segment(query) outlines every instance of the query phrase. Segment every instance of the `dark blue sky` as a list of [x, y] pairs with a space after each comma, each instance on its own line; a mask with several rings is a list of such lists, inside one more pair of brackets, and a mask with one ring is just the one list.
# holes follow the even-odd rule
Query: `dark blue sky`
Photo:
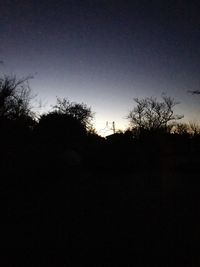
[[163, 1], [143, 1], [93, 0], [89, 1], [69, 0], [44, 1], [30, 0], [3, 0], [0, 4], [0, 59], [5, 63], [0, 65], [0, 73], [12, 73], [21, 76], [32, 74], [36, 77], [31, 82], [31, 86], [34, 92], [38, 94], [46, 108], [55, 103], [56, 96], [69, 98], [70, 101], [84, 102], [92, 108], [96, 114], [97, 129], [105, 128], [106, 121], [116, 121], [116, 127], [121, 128], [127, 126], [128, 122], [125, 117], [134, 104], [133, 97], [155, 96], [160, 97], [163, 91], [181, 102], [176, 111], [185, 114], [185, 120], [191, 120], [198, 119], [200, 112], [200, 97], [188, 94], [186, 90], [200, 90], [200, 1]]

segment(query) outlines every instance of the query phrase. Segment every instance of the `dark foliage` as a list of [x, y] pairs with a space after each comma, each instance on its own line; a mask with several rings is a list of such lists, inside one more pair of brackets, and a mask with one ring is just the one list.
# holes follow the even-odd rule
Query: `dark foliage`
[[72, 117], [81, 123], [86, 129], [90, 130], [92, 126], [92, 120], [94, 115], [91, 110], [86, 104], [82, 103], [71, 102], [65, 98], [62, 99], [58, 98], [57, 99], [57, 103], [53, 108], [55, 113], [64, 114]]
[[30, 88], [28, 82], [30, 78], [18, 79], [14, 76], [5, 76], [1, 78], [0, 79], [0, 119], [21, 120], [27, 121], [28, 124], [34, 117], [34, 113], [32, 112], [31, 105], [31, 100], [32, 98]]
[[78, 120], [72, 116], [65, 114], [54, 112], [52, 112], [47, 114], [40, 117], [39, 122], [37, 128], [38, 133], [43, 139], [48, 140], [52, 142], [60, 143], [61, 142], [63, 144], [69, 142], [69, 143], [74, 142], [80, 139], [84, 136], [86, 135], [86, 129], [83, 124], [81, 124], [79, 120]]

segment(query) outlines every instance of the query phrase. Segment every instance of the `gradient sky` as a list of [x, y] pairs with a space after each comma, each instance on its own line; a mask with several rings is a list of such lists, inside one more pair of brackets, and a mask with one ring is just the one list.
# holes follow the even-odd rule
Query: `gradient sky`
[[158, 1], [94, 0], [89, 1], [81, 0], [39, 0], [1, 0], [0, 5], [0, 73], [15, 74], [19, 76], [35, 75], [30, 82], [33, 92], [38, 94], [38, 99], [41, 99], [44, 106], [44, 110], [55, 104], [56, 96], [65, 97], [72, 101], [83, 102], [90, 106], [96, 114], [95, 118], [97, 129], [104, 129], [107, 121], [115, 121], [117, 129], [128, 126], [128, 122], [125, 117], [134, 105], [133, 98], [138, 97], [154, 96], [161, 97], [162, 91], [181, 102], [176, 108], [177, 112], [184, 114], [186, 120], [198, 120], [200, 113], [200, 96], [194, 96], [188, 93], [187, 90], [200, 90], [200, 1], [178, 1], [162, 0]]

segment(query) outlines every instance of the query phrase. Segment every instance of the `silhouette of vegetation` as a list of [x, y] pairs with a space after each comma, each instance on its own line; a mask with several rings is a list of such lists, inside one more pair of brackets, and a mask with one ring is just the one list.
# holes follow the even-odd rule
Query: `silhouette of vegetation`
[[[83, 103], [70, 102], [66, 99], [58, 99], [53, 109], [36, 119], [31, 107], [31, 92], [26, 79], [4, 76], [0, 81], [0, 129], [1, 151], [0, 158], [1, 190], [4, 206], [1, 212], [4, 232], [1, 236], [2, 247], [19, 247], [19, 242], [24, 249], [22, 258], [27, 257], [28, 266], [31, 257], [33, 267], [41, 263], [41, 256], [49, 266], [73, 266], [78, 255], [77, 265], [96, 264], [146, 266], [153, 265], [183, 265], [188, 262], [190, 266], [200, 263], [198, 247], [195, 242], [199, 240], [199, 210], [200, 200], [199, 196], [200, 184], [199, 178], [200, 166], [200, 129], [197, 123], [180, 123], [179, 120], [182, 116], [174, 114], [175, 100], [165, 96], [161, 102], [155, 98], [135, 99], [137, 106], [128, 114], [132, 127], [124, 131], [119, 131], [104, 138], [98, 135], [92, 126], [93, 112]], [[17, 260], [13, 257], [7, 260], [8, 266], [14, 266]], [[39, 251], [42, 255], [36, 255], [35, 250]]]
[[190, 125], [186, 123], [178, 123], [174, 124], [173, 134], [174, 133], [181, 135], [186, 135], [190, 133]]
[[58, 98], [57, 99], [57, 103], [53, 108], [55, 113], [56, 112], [59, 114], [65, 114], [74, 118], [78, 121], [89, 130], [90, 129], [92, 128], [92, 120], [94, 116], [94, 115], [92, 112], [90, 107], [87, 107], [87, 105], [83, 103], [81, 103], [71, 102], [65, 98], [62, 99]]
[[31, 91], [28, 82], [30, 78], [30, 77], [19, 79], [18, 79], [14, 76], [5, 76], [1, 78], [0, 79], [0, 118], [15, 120], [22, 119], [29, 120], [34, 118], [34, 113], [32, 112], [31, 105], [32, 96], [31, 95]]
[[70, 115], [62, 113], [58, 113], [57, 111], [53, 111], [43, 115], [40, 117], [37, 129], [40, 135], [42, 135], [45, 139], [49, 139], [55, 143], [64, 142], [62, 141], [68, 142], [72, 142], [72, 140], [76, 141], [81, 137], [86, 135], [86, 129], [84, 125], [78, 120], [74, 117]]
[[161, 129], [166, 129], [168, 125], [169, 122], [183, 118], [183, 116], [174, 114], [174, 108], [178, 103], [172, 98], [165, 96], [163, 96], [163, 101], [161, 102], [154, 98], [153, 97], [140, 99], [136, 98], [134, 99], [137, 105], [136, 106], [133, 110], [129, 112], [128, 117], [129, 120], [132, 127], [141, 130], [148, 130], [153, 131]]
[[194, 122], [190, 121], [192, 122], [189, 122], [189, 126], [191, 131], [193, 135], [199, 135], [200, 133], [200, 128], [199, 124], [193, 121]]

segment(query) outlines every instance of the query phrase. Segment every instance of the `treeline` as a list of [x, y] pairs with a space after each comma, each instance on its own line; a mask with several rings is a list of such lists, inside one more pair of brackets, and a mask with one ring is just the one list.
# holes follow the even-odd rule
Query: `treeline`
[[56, 103], [49, 112], [39, 115], [33, 111], [31, 91], [29, 85], [29, 78], [21, 79], [9, 76], [5, 76], [0, 79], [0, 116], [1, 160], [2, 170], [6, 173], [23, 173], [27, 175], [30, 168], [37, 173], [44, 172], [63, 171], [63, 168], [76, 169], [98, 170], [100, 172], [105, 169], [116, 170], [129, 170], [142, 171], [144, 165], [150, 169], [163, 172], [168, 168], [197, 168], [198, 164], [198, 154], [200, 150], [200, 129], [198, 125], [194, 123], [187, 124], [176, 122], [184, 116], [174, 114], [174, 108], [178, 103], [173, 99], [164, 95], [161, 102], [154, 98], [135, 99], [136, 105], [126, 118], [130, 120], [130, 128], [123, 132], [118, 132], [105, 138], [98, 135], [93, 127], [92, 122], [94, 115], [90, 107], [83, 103], [70, 102], [66, 97], [62, 99], [58, 98]]
[[39, 264], [51, 266], [72, 266], [77, 262], [82, 265], [90, 263], [95, 266], [100, 264], [149, 266], [149, 262], [154, 264], [170, 266], [199, 263], [199, 250], [196, 244], [199, 239], [199, 209], [200, 133], [198, 125], [192, 124], [188, 125], [177, 123], [184, 116], [174, 114], [174, 108], [177, 103], [174, 99], [164, 96], [161, 102], [155, 98], [135, 99], [136, 105], [129, 114], [130, 128], [123, 132], [117, 132], [105, 138], [98, 135], [92, 125], [93, 112], [87, 105], [58, 98], [56, 104], [50, 111], [40, 115], [33, 112], [31, 91], [27, 79], [19, 79], [7, 76], [0, 79], [0, 140], [1, 144], [0, 157], [0, 187], [3, 200], [2, 219], [1, 248], [21, 248], [16, 257], [3, 255], [4, 266], [15, 266], [17, 261], [35, 266]]

